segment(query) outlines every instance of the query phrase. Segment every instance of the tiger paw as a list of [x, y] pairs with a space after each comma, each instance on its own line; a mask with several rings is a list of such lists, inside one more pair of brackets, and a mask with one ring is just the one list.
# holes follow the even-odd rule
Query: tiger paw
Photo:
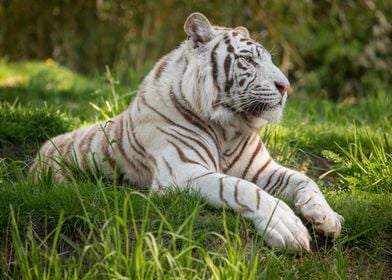
[[341, 232], [341, 225], [343, 221], [343, 217], [337, 213], [335, 212], [331, 212], [331, 213], [326, 215], [321, 219], [323, 220], [312, 220], [315, 218], [311, 217], [305, 217], [309, 221], [311, 222], [314, 229], [319, 235], [335, 238], [339, 236]]
[[318, 189], [308, 189], [304, 190], [297, 195], [297, 199], [295, 203], [296, 208], [301, 212], [305, 219], [311, 223], [314, 230], [320, 235], [335, 238], [339, 236], [341, 232], [342, 224], [344, 220], [342, 216], [332, 210], [321, 193]]
[[269, 209], [264, 209], [255, 220], [255, 226], [259, 233], [263, 236], [265, 241], [268, 246], [278, 249], [283, 250], [306, 251], [310, 251], [310, 244], [311, 238], [306, 228], [302, 222], [286, 204], [282, 201], [276, 199], [269, 205]]

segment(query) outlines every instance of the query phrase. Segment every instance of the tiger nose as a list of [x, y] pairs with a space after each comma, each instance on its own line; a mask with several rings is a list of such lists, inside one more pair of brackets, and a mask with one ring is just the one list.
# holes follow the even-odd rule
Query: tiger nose
[[274, 81], [274, 83], [276, 87], [282, 96], [286, 93], [290, 85], [288, 85], [290, 84], [282, 81]]

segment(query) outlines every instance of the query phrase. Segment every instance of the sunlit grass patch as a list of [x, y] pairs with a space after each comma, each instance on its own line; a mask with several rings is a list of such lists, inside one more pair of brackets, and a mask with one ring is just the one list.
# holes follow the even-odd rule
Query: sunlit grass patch
[[0, 103], [0, 136], [0, 157], [4, 158], [21, 159], [26, 159], [26, 157], [34, 155], [37, 151], [37, 147], [50, 137], [63, 133], [75, 127], [78, 122], [78, 119], [72, 119], [66, 114], [52, 107], [28, 108], [21, 106], [4, 103]]
[[[4, 60], [0, 60], [0, 87], [28, 87], [32, 89], [39, 88], [46, 90], [76, 92], [83, 91], [91, 87], [96, 82], [97, 82], [77, 74], [69, 69], [64, 67], [52, 60], [48, 60], [44, 62], [37, 61], [21, 62], [17, 62], [9, 63]], [[7, 83], [12, 79], [16, 81], [12, 83]]]
[[60, 65], [55, 62], [49, 64], [44, 62], [30, 62], [8, 63], [0, 59], [0, 101], [12, 104], [19, 103], [24, 106], [35, 107], [42, 107], [46, 105], [55, 106], [64, 112], [68, 112], [83, 119], [91, 119], [96, 110], [88, 104], [93, 100], [101, 106], [100, 99], [107, 99], [110, 95], [110, 91], [105, 79], [99, 77], [92, 79], [87, 78]]
[[331, 167], [335, 170], [339, 177], [339, 185], [343, 188], [347, 188], [353, 190], [361, 190], [376, 193], [392, 193], [392, 155], [389, 141], [386, 135], [380, 135], [372, 136], [370, 131], [364, 131], [364, 137], [370, 145], [366, 148], [357, 136], [346, 148], [340, 147], [337, 152], [328, 151], [324, 151], [324, 156], [333, 162]]

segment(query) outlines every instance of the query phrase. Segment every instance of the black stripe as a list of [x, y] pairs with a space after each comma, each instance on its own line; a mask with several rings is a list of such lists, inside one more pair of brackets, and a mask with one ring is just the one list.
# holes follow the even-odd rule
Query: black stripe
[[183, 82], [182, 78], [179, 83], [179, 89], [180, 95], [182, 99], [188, 108], [193, 108], [193, 107], [190, 103], [186, 98], [186, 97], [183, 92], [182, 87], [182, 80]]
[[172, 168], [165, 158], [164, 157], [162, 158], [165, 164], [168, 169], [171, 176], [172, 177], [174, 177], [173, 173], [173, 169]]
[[280, 185], [283, 181], [285, 178], [286, 173], [287, 175], [288, 170], [286, 170], [281, 174], [280, 174], [276, 182], [267, 190], [265, 191], [273, 193], [274, 189], [279, 186], [280, 186]]
[[[86, 154], [89, 152], [91, 145], [93, 139], [97, 132], [96, 126], [93, 126], [89, 132], [85, 135], [79, 144], [79, 149], [78, 149], [81, 154]], [[84, 163], [83, 164], [84, 166]]]
[[224, 127], [220, 127], [222, 137], [224, 141], [227, 141], [227, 137], [225, 128]]
[[[306, 188], [306, 187], [309, 182], [309, 180], [304, 180], [306, 181], [301, 181], [298, 183], [297, 184], [294, 188], [295, 189], [295, 193], [294, 197], [296, 197], [299, 191], [305, 188]], [[298, 189], [297, 188], [302, 184], [304, 183], [306, 184], [302, 187]]]
[[168, 141], [176, 150], [176, 151], [180, 158], [180, 160], [186, 163], [200, 165], [207, 169], [209, 169], [208, 168], [200, 164], [200, 163], [193, 160], [187, 157], [183, 152], [176, 144], [169, 140]]
[[238, 197], [238, 188], [239, 184], [241, 181], [241, 179], [238, 179], [235, 185], [234, 194], [235, 202], [244, 209], [241, 210], [245, 210], [248, 211], [253, 212], [253, 211], [250, 207], [239, 202]]
[[[129, 117], [128, 122], [129, 120], [129, 127], [128, 125], [129, 130], [127, 134], [130, 144], [131, 142], [129, 136], [129, 132], [130, 132], [135, 143], [142, 152], [141, 155], [144, 159], [147, 155], [147, 158], [156, 166], [157, 164], [155, 159], [152, 155], [147, 152], [143, 145], [139, 142], [137, 138], [134, 130], [134, 126], [133, 121], [131, 117], [131, 113], [127, 116]], [[132, 147], [134, 148], [133, 144]]]
[[82, 169], [86, 171], [88, 168], [88, 153], [90, 150], [92, 141], [98, 130], [96, 127], [93, 127], [92, 131], [91, 131], [87, 134], [83, 140], [82, 144], [81, 142], [80, 152], [84, 157], [82, 163]]
[[212, 69], [212, 73], [214, 85], [218, 90], [219, 92], [220, 90], [220, 88], [218, 82], [218, 67], [217, 63], [216, 54], [215, 52], [220, 43], [219, 41], [214, 47], [211, 52], [210, 59], [211, 59]]
[[232, 59], [230, 55], [231, 54], [228, 54], [225, 59], [224, 62], [224, 69], [226, 78], [225, 85], [225, 92], [228, 93], [231, 88], [233, 84], [233, 79], [229, 79], [229, 74], [231, 67], [231, 63]]
[[242, 178], [245, 178], [249, 170], [249, 169], [255, 158], [261, 149], [262, 147], [262, 142], [260, 141], [258, 141], [258, 144], [251, 157], [249, 160], [248, 164], [245, 169], [242, 175]]
[[275, 173], [282, 167], [280, 167], [274, 170], [274, 171], [269, 177], [266, 184], [265, 183], [264, 187], [261, 188], [264, 189], [265, 189], [271, 182], [272, 177], [276, 174]]
[[172, 102], [175, 107], [184, 118], [185, 119], [198, 128], [203, 131], [213, 140], [216, 147], [219, 151], [218, 138], [215, 132], [209, 124], [208, 124], [193, 112], [190, 110], [186, 108], [179, 103], [174, 93], [172, 87], [170, 90], [170, 97]]
[[[119, 150], [121, 155], [130, 166], [136, 170], [143, 171], [145, 171], [147, 170], [151, 172], [150, 169], [151, 168], [136, 158], [133, 158], [134, 161], [138, 161], [137, 162], [141, 167], [137, 166], [128, 156], [128, 155], [125, 151], [123, 145], [123, 131], [121, 128], [120, 135], [120, 139], [116, 141], [118, 149]], [[143, 170], [140, 167], [145, 168]]]
[[226, 79], [227, 81], [229, 78], [229, 73], [231, 66], [230, 68], [231, 64], [231, 58], [230, 54], [227, 54], [227, 55], [224, 61], [224, 68]]
[[229, 207], [229, 204], [225, 199], [223, 195], [223, 191], [224, 187], [223, 183], [223, 179], [229, 177], [227, 176], [219, 178], [220, 184], [220, 191], [219, 193], [221, 201], [223, 201], [225, 205]]
[[154, 76], [155, 80], [159, 80], [160, 77], [162, 73], [166, 67], [168, 63], [168, 61], [167, 63], [168, 57], [166, 56], [164, 57], [163, 57], [161, 62], [159, 64], [157, 68]]
[[212, 109], [215, 110], [216, 110], [217, 107], [221, 105], [221, 103], [220, 105], [221, 100], [219, 96], [219, 94], [213, 102], [212, 105]]
[[248, 90], [249, 86], [253, 83], [256, 78], [257, 75], [254, 75], [254, 77], [247, 85], [243, 91], [244, 91], [244, 92]]
[[128, 128], [129, 128], [128, 135], [130, 131], [131, 135], [132, 133], [132, 137], [135, 142], [135, 143], [142, 152], [142, 153], [146, 153], [146, 150], [142, 144], [137, 140], [134, 130], [134, 126], [133, 121], [130, 113], [128, 116], [129, 125]]
[[197, 133], [193, 130], [183, 126], [173, 121], [169, 118], [161, 113], [156, 109], [147, 103], [144, 97], [142, 97], [143, 104], [145, 105], [161, 117], [166, 121], [172, 125], [173, 125], [186, 131], [198, 137], [202, 137], [201, 135]]
[[253, 52], [245, 49], [243, 49], [238, 51], [241, 53], [252, 54], [253, 54]]
[[182, 88], [182, 84], [185, 73], [189, 64], [187, 63], [189, 63], [187, 58], [184, 58], [185, 62], [184, 68], [183, 70], [182, 77], [179, 82], [179, 86], [178, 84], [180, 95], [182, 99], [186, 104], [189, 108], [192, 108], [192, 106], [188, 100], [187, 101], [186, 97], [183, 92]]
[[293, 173], [291, 174], [286, 178], [286, 182], [283, 184], [282, 182], [281, 186], [280, 186], [273, 192], [275, 193], [279, 193], [288, 186], [290, 178], [297, 173]]
[[252, 135], [254, 138], [256, 135], [257, 134], [252, 134], [248, 136], [246, 142], [243, 144], [239, 153], [230, 164], [226, 167], [225, 172], [226, 172], [232, 168], [241, 156], [244, 150], [250, 141]]
[[[127, 134], [126, 132], [127, 139], [131, 147], [137, 154], [143, 158], [145, 158], [145, 154], [144, 154], [142, 149], [141, 149], [142, 151], [140, 151], [137, 147], [136, 148], [133, 144], [131, 140], [129, 131], [132, 131], [132, 126], [129, 127], [127, 124], [128, 129], [129, 128], [130, 128], [128, 132]], [[123, 121], [125, 121], [125, 117], [123, 117]], [[127, 123], [130, 124], [130, 121]]]
[[71, 154], [72, 147], [74, 143], [75, 136], [75, 132], [72, 132], [72, 139], [70, 139], [64, 147], [63, 151], [63, 155], [60, 154], [60, 156], [62, 156], [66, 159], [72, 159]]
[[272, 160], [272, 158], [269, 158], [266, 163], [262, 166], [261, 167], [255, 174], [251, 181], [254, 183], [256, 183], [259, 176], [271, 162]]
[[157, 128], [158, 130], [167, 135], [175, 139], [183, 144], [190, 149], [195, 152], [204, 163], [208, 166], [209, 164], [207, 162], [197, 149], [196, 149], [191, 145], [179, 137], [168, 132], [158, 127]]
[[247, 70], [248, 69], [244, 66], [243, 65], [239, 60], [237, 63], [237, 67], [243, 70]]
[[260, 191], [262, 191], [258, 188], [256, 188], [256, 192], [257, 204], [256, 209], [259, 210], [260, 204]]
[[199, 140], [188, 135], [182, 133], [174, 129], [172, 129], [174, 132], [188, 139], [193, 141], [199, 145], [207, 154], [211, 161], [214, 165], [216, 169], [217, 170], [218, 170], [218, 166], [217, 162], [211, 152], [206, 145]]
[[216, 174], [216, 172], [210, 171], [212, 172], [208, 172], [199, 176], [191, 178], [193, 179], [191, 180], [196, 180], [201, 178], [207, 176], [214, 174]]
[[224, 156], [227, 157], [231, 157], [237, 150], [246, 139], [249, 139], [245, 137], [242, 137], [241, 140], [233, 150], [229, 152], [229, 151], [224, 153]]

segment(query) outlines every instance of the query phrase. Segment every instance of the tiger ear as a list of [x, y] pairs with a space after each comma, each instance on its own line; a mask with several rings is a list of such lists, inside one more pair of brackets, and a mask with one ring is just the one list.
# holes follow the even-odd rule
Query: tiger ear
[[184, 25], [184, 29], [186, 33], [190, 38], [193, 41], [194, 47], [198, 47], [201, 45], [206, 43], [211, 40], [212, 36], [212, 30], [210, 22], [208, 20], [203, 14], [199, 13], [192, 13], [186, 20]]
[[234, 29], [246, 37], [249, 38], [250, 36], [248, 29], [242, 26], [239, 26]]

